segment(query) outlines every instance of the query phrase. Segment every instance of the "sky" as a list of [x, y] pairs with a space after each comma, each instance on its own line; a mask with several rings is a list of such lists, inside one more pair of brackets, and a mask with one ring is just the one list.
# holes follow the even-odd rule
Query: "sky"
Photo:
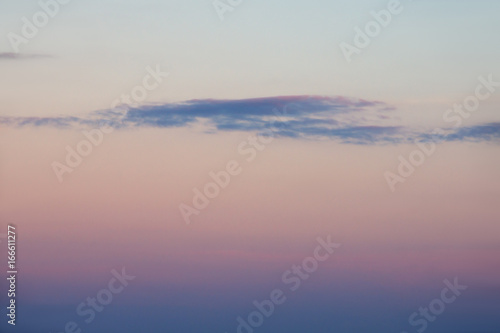
[[[10, 324], [3, 309], [0, 332], [96, 332], [294, 332], [499, 333], [500, 266], [499, 153], [500, 124], [499, 1], [401, 0], [397, 14], [390, 11], [393, 1], [364, 0], [266, 1], [159, 0], [85, 1], [4, 1], [0, 6], [0, 252], [5, 270], [7, 224], [17, 227], [16, 326]], [[385, 14], [391, 15], [365, 47], [356, 46], [357, 34]], [[29, 39], [24, 33], [44, 7], [53, 12]], [[0, 283], [1, 307], [9, 305], [7, 280]], [[346, 57], [345, 44], [358, 49]]]

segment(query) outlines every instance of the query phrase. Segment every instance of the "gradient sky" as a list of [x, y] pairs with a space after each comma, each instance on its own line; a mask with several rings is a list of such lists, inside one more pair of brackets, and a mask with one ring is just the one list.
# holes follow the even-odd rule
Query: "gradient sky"
[[[499, 170], [500, 94], [496, 92], [456, 129], [442, 119], [445, 111], [474, 93], [480, 76], [500, 80], [499, 1], [402, 1], [405, 9], [349, 64], [344, 58], [338, 44], [353, 41], [355, 26], [363, 26], [371, 19], [370, 11], [384, 9], [389, 1], [244, 1], [221, 22], [210, 0], [120, 1], [72, 0], [16, 55], [6, 35], [21, 32], [23, 16], [30, 17], [40, 9], [37, 1], [5, 1], [0, 8], [0, 234], [13, 222], [19, 233], [18, 327], [8, 326], [2, 313], [1, 332], [62, 332], [66, 322], [76, 321], [84, 332], [236, 332], [238, 316], [245, 317], [254, 310], [253, 300], [265, 300], [274, 288], [288, 289], [281, 280], [282, 273], [312, 254], [319, 237], [330, 236], [343, 245], [306, 280], [255, 332], [325, 333], [416, 332], [407, 317], [440, 296], [444, 280], [457, 278], [469, 288], [426, 328], [429, 333], [500, 333], [498, 314], [500, 294], [500, 185]], [[187, 226], [178, 210], [181, 203], [191, 204], [194, 190], [212, 181], [208, 173], [222, 171], [230, 160], [236, 160], [244, 170]], [[87, 326], [75, 311], [78, 305], [107, 286], [112, 270], [124, 268], [137, 278]], [[445, 130], [435, 151], [393, 194], [384, 177], [386, 171], [397, 172], [399, 155], [407, 158], [417, 147], [415, 141], [430, 144], [429, 134], [437, 127]], [[51, 164], [65, 161], [68, 146], [74, 148], [85, 138], [82, 131], [96, 129], [105, 122], [114, 128], [81, 164], [59, 182]], [[113, 110], [110, 105], [117, 98], [141, 83], [147, 68], [159, 65], [169, 76], [139, 104]], [[274, 140], [249, 163], [237, 147], [266, 128], [276, 127], [275, 110], [281, 113]], [[2, 307], [7, 303], [5, 281], [0, 284]]]

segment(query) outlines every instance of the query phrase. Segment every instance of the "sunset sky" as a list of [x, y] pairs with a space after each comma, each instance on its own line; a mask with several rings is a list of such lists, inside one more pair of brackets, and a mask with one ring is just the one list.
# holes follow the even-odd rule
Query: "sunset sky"
[[[0, 332], [59, 333], [72, 321], [84, 332], [230, 332], [253, 333], [238, 327], [240, 317], [247, 321], [257, 302], [268, 300], [273, 290], [282, 289], [286, 298], [253, 332], [368, 333], [376, 332], [499, 333], [500, 277], [500, 150], [499, 1], [401, 1], [402, 11], [349, 62], [339, 46], [342, 42], [354, 44], [357, 27], [364, 28], [390, 1], [361, 0], [271, 1], [243, 1], [220, 18], [212, 0], [87, 0], [62, 3], [36, 35], [13, 48], [12, 34], [22, 35], [24, 23], [56, 0], [2, 2], [0, 9], [0, 232], [6, 234], [8, 224], [16, 225], [18, 236], [18, 307], [16, 327], [9, 325], [3, 310]], [[81, 303], [99, 294], [123, 268], [134, 279], [88, 323], [76, 310]], [[329, 238], [341, 245], [294, 290], [284, 280], [288, 270], [314, 256], [319, 240]], [[408, 318], [442, 296], [442, 290], [455, 280], [468, 287], [433, 320], [413, 326]], [[1, 270], [6, 270], [6, 240], [0, 237]], [[2, 308], [8, 305], [6, 281], [0, 283]], [[217, 185], [214, 176], [228, 173], [228, 186]], [[205, 189], [210, 182], [219, 189], [212, 199]]]

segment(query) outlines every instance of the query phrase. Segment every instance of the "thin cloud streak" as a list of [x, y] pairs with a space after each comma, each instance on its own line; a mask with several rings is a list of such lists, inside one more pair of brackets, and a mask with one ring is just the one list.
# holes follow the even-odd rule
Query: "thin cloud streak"
[[22, 60], [26, 59], [47, 58], [51, 58], [54, 56], [43, 54], [23, 54], [11, 52], [0, 52], [0, 60]]

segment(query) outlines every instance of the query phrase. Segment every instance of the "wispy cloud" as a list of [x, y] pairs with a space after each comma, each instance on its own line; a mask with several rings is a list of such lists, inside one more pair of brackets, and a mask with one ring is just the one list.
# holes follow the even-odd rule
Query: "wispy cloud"
[[25, 54], [10, 52], [0, 52], [0, 60], [20, 60], [24, 59], [43, 58], [48, 58], [52, 57], [52, 56], [44, 54]]
[[[413, 129], [402, 125], [393, 107], [383, 102], [349, 98], [337, 96], [286, 96], [233, 100], [219, 100], [209, 99], [133, 107], [122, 107], [111, 110], [104, 110], [93, 112], [84, 117], [0, 117], [0, 123], [10, 126], [48, 126], [62, 128], [95, 127], [105, 124], [117, 128], [151, 127], [162, 128], [173, 128], [178, 127], [199, 128], [208, 133], [224, 131], [239, 131], [261, 133], [270, 128], [276, 136], [303, 139], [332, 139], [343, 143], [368, 144], [410, 143], [416, 140], [425, 141], [437, 136], [430, 136], [429, 132]], [[438, 138], [445, 141], [468, 140], [497, 140], [500, 136], [500, 124], [495, 123], [449, 130]]]

